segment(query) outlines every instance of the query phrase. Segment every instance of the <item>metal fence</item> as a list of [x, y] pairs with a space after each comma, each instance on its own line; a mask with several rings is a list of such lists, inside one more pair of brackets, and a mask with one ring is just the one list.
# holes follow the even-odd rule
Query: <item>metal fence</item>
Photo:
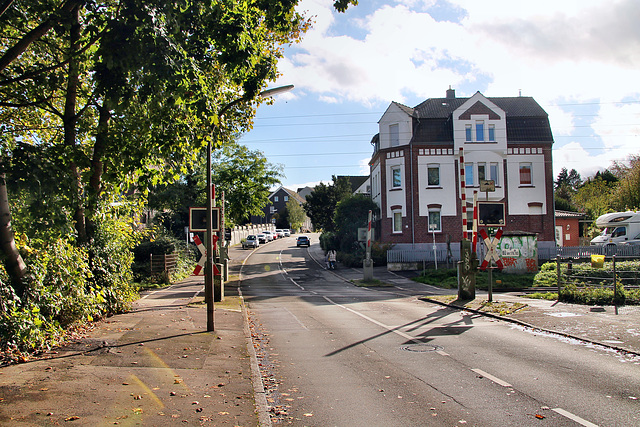
[[[593, 254], [598, 255], [638, 258], [640, 258], [640, 246], [630, 245], [611, 245], [609, 246], [587, 246], [544, 248], [538, 248], [538, 256], [539, 264], [559, 258], [565, 259], [572, 258], [585, 258], [589, 257]], [[454, 263], [460, 260], [460, 252], [458, 247], [452, 247], [450, 255], [445, 248], [437, 248], [434, 255], [434, 249], [391, 249], [387, 251], [387, 263], [426, 263], [433, 264], [436, 258], [438, 263]], [[479, 243], [477, 249], [477, 259], [483, 259], [486, 252], [485, 244]]]

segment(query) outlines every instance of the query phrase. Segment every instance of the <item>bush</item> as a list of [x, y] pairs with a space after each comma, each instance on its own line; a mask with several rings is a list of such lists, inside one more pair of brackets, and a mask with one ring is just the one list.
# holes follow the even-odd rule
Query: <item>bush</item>
[[[425, 270], [421, 276], [414, 278], [415, 281], [447, 289], [452, 289], [457, 288], [458, 284], [457, 273], [457, 269], [450, 269], [442, 268], [437, 270], [433, 269]], [[519, 289], [531, 287], [533, 280], [533, 274], [510, 274], [493, 271], [493, 284], [492, 289], [496, 290], [505, 289]], [[476, 275], [476, 289], [488, 290], [488, 272], [479, 271]]]
[[[169, 283], [171, 279], [176, 280], [187, 276], [193, 271], [194, 261], [197, 255], [195, 246], [186, 244], [185, 242], [176, 238], [167, 230], [161, 227], [156, 227], [147, 231], [144, 236], [142, 241], [134, 248], [133, 252], [134, 256], [133, 275], [135, 281], [141, 283]], [[171, 277], [164, 275], [153, 277], [151, 276], [150, 255], [166, 255], [168, 254], [177, 254], [177, 263], [176, 268]]]
[[614, 298], [614, 290], [610, 288], [598, 287], [588, 287], [580, 289], [574, 284], [566, 285], [568, 286], [562, 288], [559, 294], [559, 301], [578, 304], [589, 305], [623, 305], [625, 302], [626, 294], [621, 283], [617, 283], [617, 299]]

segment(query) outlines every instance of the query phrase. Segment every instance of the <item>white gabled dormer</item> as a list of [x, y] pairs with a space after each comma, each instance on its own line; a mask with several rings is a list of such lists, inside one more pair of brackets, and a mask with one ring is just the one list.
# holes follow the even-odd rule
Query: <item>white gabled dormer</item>
[[401, 146], [408, 145], [412, 137], [413, 129], [413, 121], [414, 109], [395, 102], [392, 102], [383, 115], [379, 122], [380, 149], [384, 149]]
[[506, 153], [507, 145], [506, 120], [506, 113], [496, 105], [479, 92], [477, 92], [453, 112], [454, 138], [454, 144], [456, 154], [460, 148], [463, 148], [465, 152], [469, 152], [478, 150], [499, 152]]

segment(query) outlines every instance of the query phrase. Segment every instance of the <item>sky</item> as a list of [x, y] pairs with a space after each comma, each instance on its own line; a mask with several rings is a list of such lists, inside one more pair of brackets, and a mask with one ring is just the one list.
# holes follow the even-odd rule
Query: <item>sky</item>
[[564, 168], [576, 169], [584, 179], [640, 151], [640, 0], [540, 0], [533, 2], [506, 0], [364, 0], [344, 13], [333, 11], [332, 0], [302, 0], [297, 9], [315, 22], [300, 43], [286, 47], [278, 68], [282, 76], [270, 87], [294, 84], [292, 91], [274, 96], [272, 105], [263, 104], [258, 109], [253, 129], [241, 137], [241, 143], [263, 152], [268, 161], [283, 168], [282, 185], [293, 190], [321, 182], [330, 183], [333, 175], [369, 175], [368, 164], [373, 151], [370, 141], [378, 131], [378, 121], [392, 100], [413, 107], [429, 98], [442, 98], [449, 87], [456, 89], [456, 97], [469, 97], [478, 91], [488, 97], [531, 96], [548, 112], [554, 137], [553, 156], [554, 177]]

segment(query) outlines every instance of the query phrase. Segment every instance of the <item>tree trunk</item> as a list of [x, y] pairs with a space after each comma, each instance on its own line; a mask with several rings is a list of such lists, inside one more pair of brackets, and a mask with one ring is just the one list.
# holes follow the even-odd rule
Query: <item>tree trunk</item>
[[26, 290], [26, 284], [25, 279], [27, 268], [16, 246], [13, 231], [11, 225], [11, 215], [6, 184], [6, 178], [3, 171], [0, 175], [0, 249], [2, 252], [5, 268], [15, 292], [21, 299], [24, 295]]
[[95, 231], [95, 223], [94, 218], [98, 208], [98, 204], [102, 188], [102, 176], [104, 172], [104, 162], [103, 158], [107, 145], [109, 125], [111, 115], [108, 106], [108, 102], [104, 101], [103, 106], [99, 108], [99, 121], [96, 133], [92, 159], [91, 160], [91, 175], [89, 179], [89, 197], [88, 210], [85, 221], [86, 222], [87, 236], [89, 240], [93, 238]]
[[[74, 184], [72, 190], [72, 207], [74, 211], [73, 217], [77, 234], [78, 242], [81, 244], [88, 242], [85, 223], [85, 213], [84, 209], [82, 176], [80, 168], [75, 160], [81, 153], [76, 153], [77, 125], [78, 117], [76, 113], [78, 87], [79, 83], [79, 63], [77, 58], [71, 58], [69, 65], [68, 77], [63, 118], [64, 138], [64, 143], [71, 156], [71, 160], [69, 163], [69, 172], [71, 173]], [[76, 7], [72, 12], [72, 25], [70, 29], [70, 42], [68, 56], [72, 57], [74, 53], [78, 49], [80, 36], [79, 9]]]
[[52, 13], [39, 25], [30, 31], [12, 47], [6, 50], [4, 54], [0, 58], [0, 71], [2, 71], [15, 60], [34, 42], [38, 40], [48, 32], [56, 24], [60, 22], [66, 14], [78, 9], [78, 7], [84, 3], [84, 0], [69, 0], [64, 2], [56, 12]]

